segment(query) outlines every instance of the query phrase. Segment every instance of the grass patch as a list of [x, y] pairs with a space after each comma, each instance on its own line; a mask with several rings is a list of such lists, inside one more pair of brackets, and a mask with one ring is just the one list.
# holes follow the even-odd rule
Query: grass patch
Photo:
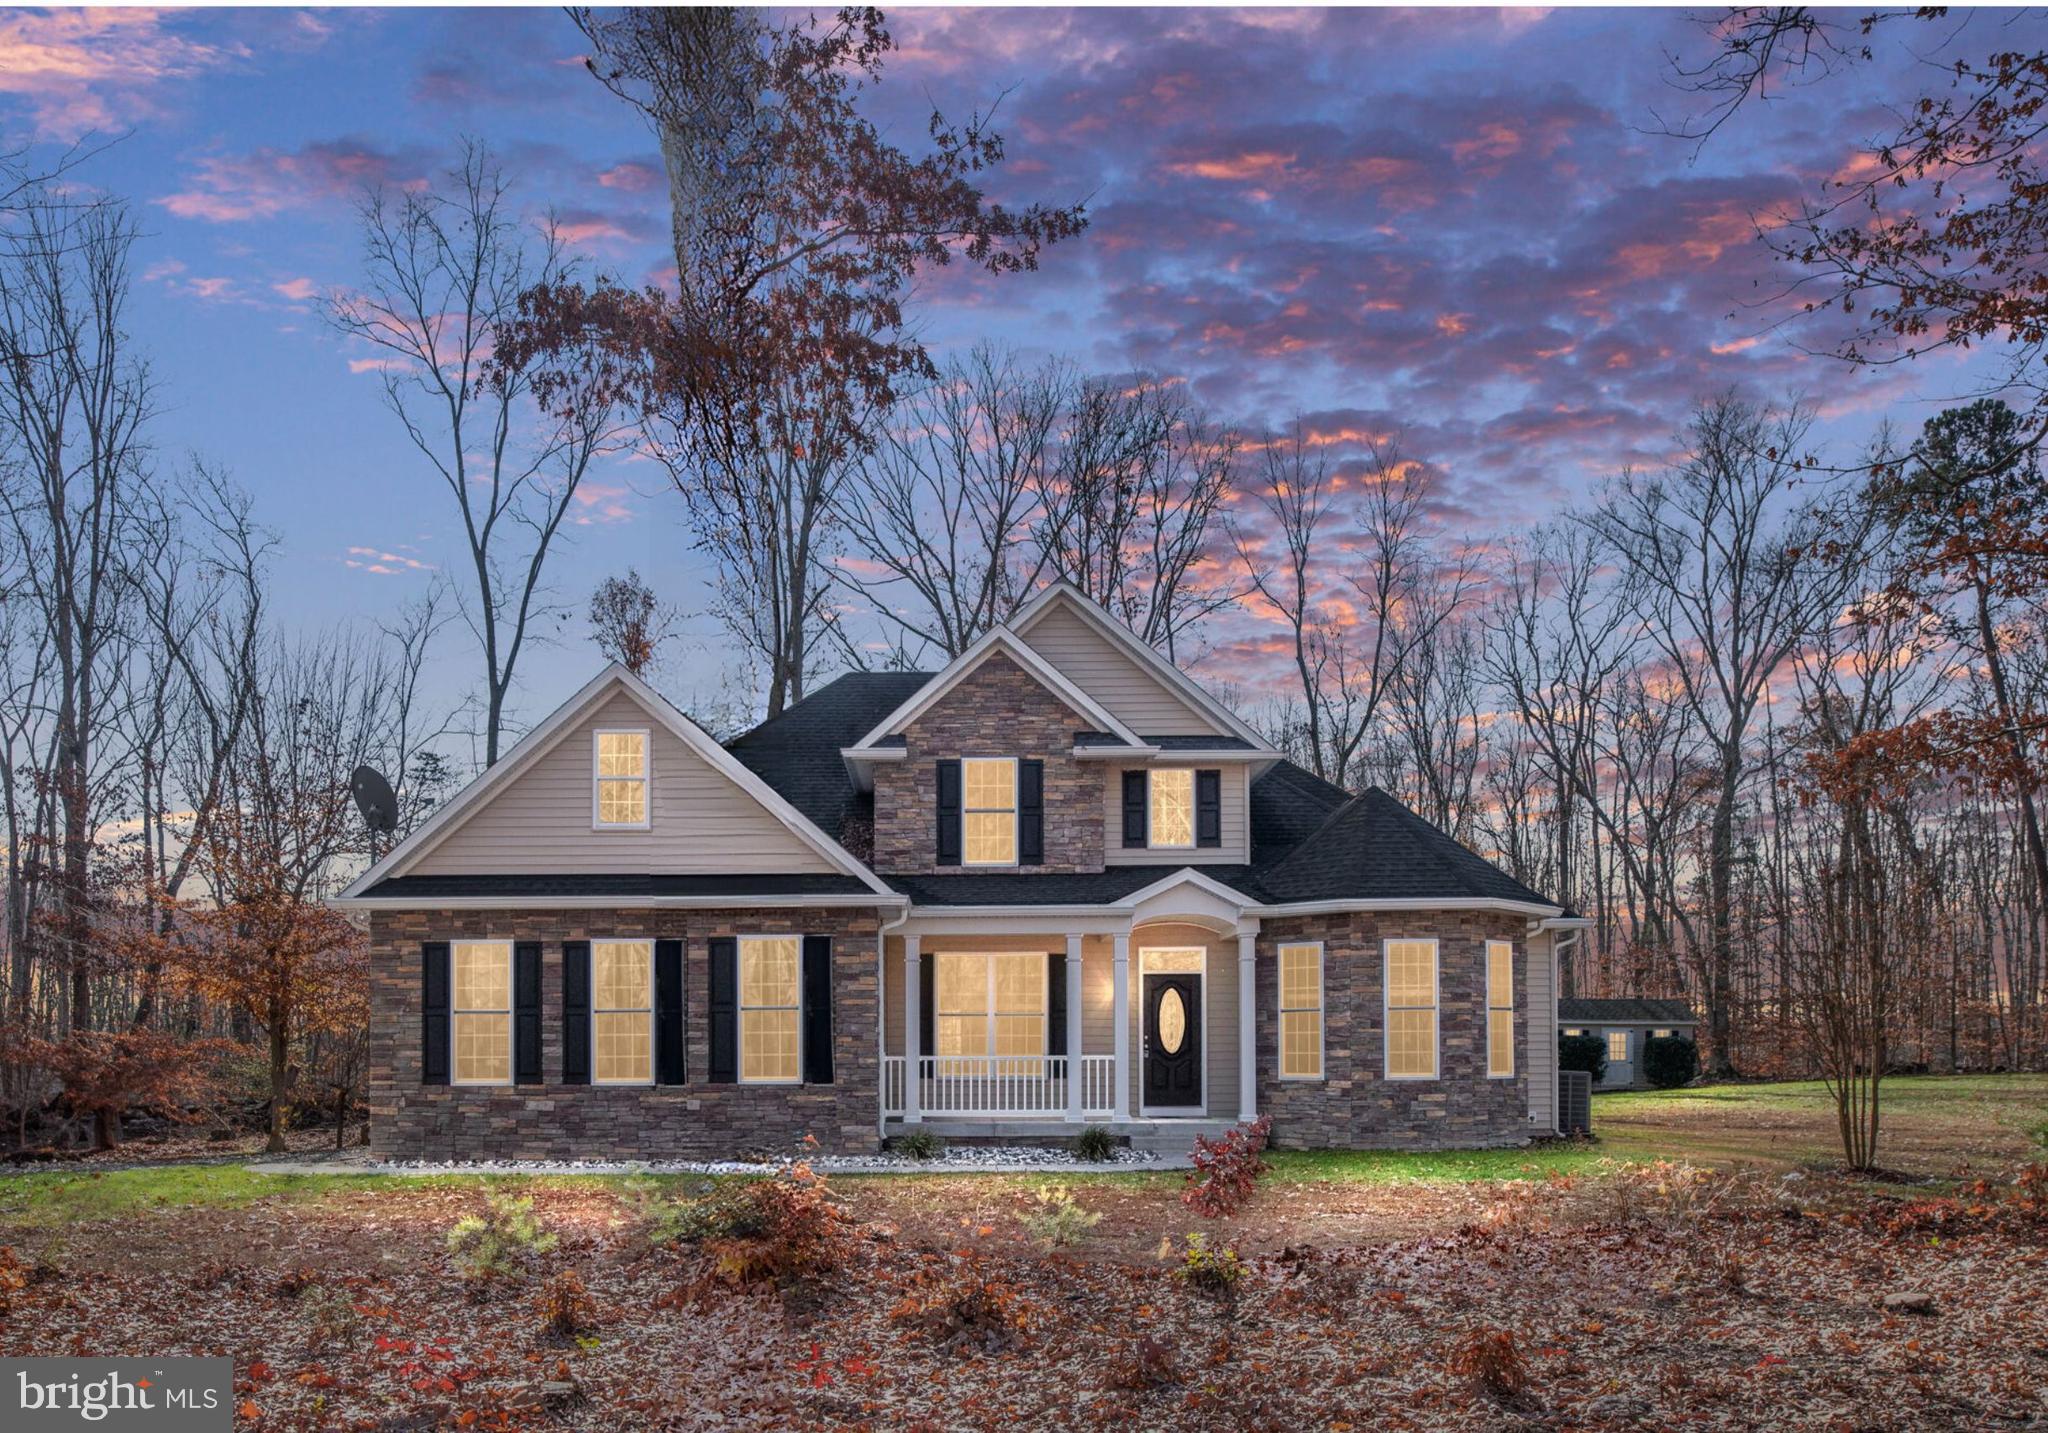
[[1526, 1147], [1448, 1152], [1362, 1151], [1271, 1151], [1265, 1156], [1272, 1168], [1272, 1178], [1285, 1182], [1393, 1183], [1531, 1180], [1584, 1172], [1618, 1155], [1601, 1144], [1557, 1141]]

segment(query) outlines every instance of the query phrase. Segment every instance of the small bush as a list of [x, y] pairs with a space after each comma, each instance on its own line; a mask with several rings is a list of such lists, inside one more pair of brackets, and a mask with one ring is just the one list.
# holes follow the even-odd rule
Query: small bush
[[18, 1257], [10, 1246], [0, 1246], [0, 1318], [12, 1311], [15, 1296], [27, 1289], [31, 1281], [29, 1265]]
[[892, 1142], [896, 1151], [919, 1161], [931, 1160], [943, 1152], [944, 1142], [940, 1136], [930, 1130], [918, 1129], [896, 1136]]
[[[1245, 1269], [1236, 1251], [1230, 1247], [1210, 1250], [1203, 1232], [1187, 1233], [1179, 1262], [1173, 1270], [1173, 1276], [1199, 1292], [1220, 1297], [1231, 1295], [1244, 1275]], [[1168, 1257], [1172, 1256], [1170, 1241], [1162, 1240], [1162, 1251]]]
[[1598, 1084], [1604, 1075], [1607, 1064], [1606, 1040], [1596, 1035], [1560, 1035], [1558, 1045], [1558, 1060], [1560, 1069], [1570, 1071], [1583, 1071], [1590, 1075], [1594, 1084]]
[[489, 1194], [483, 1214], [466, 1215], [455, 1224], [447, 1236], [447, 1248], [462, 1277], [474, 1286], [523, 1277], [533, 1263], [555, 1249], [558, 1237], [543, 1230], [533, 1212], [533, 1199]]
[[549, 1338], [567, 1341], [588, 1330], [595, 1321], [596, 1307], [579, 1275], [573, 1270], [563, 1270], [550, 1279], [536, 1298], [535, 1307], [541, 1321], [543, 1334]]
[[1113, 1387], [1128, 1391], [1145, 1391], [1175, 1382], [1179, 1377], [1175, 1350], [1172, 1344], [1148, 1334], [1119, 1346], [1108, 1361], [1109, 1380]]
[[1479, 1329], [1465, 1337], [1453, 1351], [1449, 1364], [1452, 1373], [1469, 1379], [1498, 1398], [1513, 1398], [1525, 1390], [1529, 1381], [1528, 1369], [1511, 1333], [1507, 1330]]
[[1270, 1168], [1261, 1157], [1270, 1134], [1271, 1116], [1262, 1116], [1253, 1123], [1235, 1127], [1214, 1141], [1198, 1135], [1191, 1157], [1194, 1168], [1187, 1173], [1187, 1186], [1181, 1194], [1183, 1203], [1205, 1217], [1228, 1217], [1243, 1207], [1253, 1193], [1257, 1179]]
[[783, 1281], [831, 1267], [839, 1256], [839, 1236], [848, 1218], [830, 1195], [825, 1179], [800, 1162], [779, 1171], [774, 1177], [728, 1185], [686, 1207], [684, 1237], [696, 1240], [715, 1260], [719, 1274], [732, 1283], [747, 1284], [762, 1280]]
[[2023, 1216], [2048, 1223], [2048, 1162], [2036, 1162], [2022, 1169], [2014, 1181], [2011, 1197], [2013, 1205]]
[[1674, 1089], [1688, 1084], [1698, 1076], [1699, 1066], [1696, 1042], [1680, 1037], [1651, 1037], [1644, 1042], [1642, 1053], [1643, 1072], [1649, 1084], [1658, 1089]]
[[1083, 1209], [1075, 1199], [1069, 1187], [1063, 1184], [1038, 1186], [1033, 1204], [1017, 1217], [1030, 1235], [1048, 1250], [1078, 1243], [1087, 1231], [1101, 1222], [1102, 1214]]
[[317, 1284], [305, 1286], [297, 1297], [299, 1307], [310, 1323], [310, 1343], [316, 1348], [331, 1342], [345, 1341], [353, 1337], [362, 1327], [362, 1318], [351, 1293], [343, 1289]]
[[1114, 1157], [1116, 1149], [1115, 1138], [1106, 1126], [1090, 1125], [1082, 1129], [1073, 1139], [1071, 1149], [1076, 1158], [1088, 1162], [1108, 1162]]
[[962, 1250], [955, 1261], [928, 1263], [906, 1283], [904, 1295], [889, 1312], [892, 1320], [921, 1330], [943, 1347], [954, 1352], [996, 1352], [1030, 1322], [1031, 1308], [1018, 1285], [988, 1265], [976, 1248]]

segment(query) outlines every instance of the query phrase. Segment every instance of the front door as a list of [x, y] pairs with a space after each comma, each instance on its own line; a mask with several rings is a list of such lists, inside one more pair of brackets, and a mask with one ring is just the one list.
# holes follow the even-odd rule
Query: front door
[[1201, 976], [1190, 974], [1146, 974], [1143, 985], [1143, 1106], [1147, 1109], [1199, 1109], [1203, 1104], [1201, 1052]]

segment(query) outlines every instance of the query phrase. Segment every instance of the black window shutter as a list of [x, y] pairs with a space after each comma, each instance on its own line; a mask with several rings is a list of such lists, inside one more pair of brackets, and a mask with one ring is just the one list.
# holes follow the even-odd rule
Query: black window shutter
[[1042, 760], [1031, 759], [1018, 762], [1019, 865], [1041, 864], [1044, 859], [1044, 818], [1043, 795], [1044, 764]]
[[802, 944], [802, 989], [803, 1011], [802, 1051], [802, 1080], [809, 1084], [833, 1084], [832, 967], [832, 938], [824, 935], [805, 935]]
[[447, 1085], [450, 1081], [450, 945], [444, 941], [422, 944], [422, 1053], [421, 1082], [428, 1085]]
[[1196, 770], [1194, 780], [1196, 812], [1196, 843], [1198, 847], [1220, 847], [1222, 843], [1221, 818], [1220, 769]]
[[563, 944], [562, 971], [563, 1000], [562, 1027], [563, 1061], [562, 1080], [564, 1084], [585, 1085], [591, 1082], [591, 946], [589, 941], [568, 941]]
[[1065, 952], [1050, 952], [1047, 961], [1047, 1051], [1050, 1056], [1060, 1057], [1067, 1055], [1067, 987], [1066, 970], [1067, 958]]
[[537, 1084], [542, 1082], [541, 1019], [541, 945], [537, 942], [519, 942], [514, 944], [513, 981], [514, 1080], [517, 1084]]
[[936, 865], [959, 865], [961, 861], [962, 833], [962, 804], [961, 765], [958, 760], [943, 760], [936, 764], [937, 802]]
[[679, 1085], [686, 1083], [687, 1071], [685, 1036], [683, 942], [674, 938], [655, 941], [655, 1062], [656, 1084]]
[[736, 1083], [738, 1076], [738, 967], [737, 940], [733, 937], [716, 937], [709, 941], [709, 1079], [714, 1083]]
[[935, 976], [933, 955], [923, 952], [920, 956], [920, 1049], [926, 1058], [935, 1055], [934, 984]]
[[1142, 770], [1126, 770], [1122, 777], [1122, 798], [1123, 818], [1122, 845], [1126, 848], [1142, 848], [1147, 845], [1148, 825], [1147, 797], [1148, 793], [1147, 773]]

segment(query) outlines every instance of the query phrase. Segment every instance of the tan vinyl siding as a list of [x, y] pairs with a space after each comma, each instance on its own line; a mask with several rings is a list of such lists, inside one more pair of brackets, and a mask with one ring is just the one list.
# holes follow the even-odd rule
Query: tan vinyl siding
[[1555, 1007], [1554, 935], [1545, 931], [1527, 939], [1525, 956], [1527, 1013], [1525, 1051], [1531, 1123], [1541, 1132], [1556, 1131], [1556, 1063], [1557, 1041]]
[[1141, 735], [1230, 735], [1228, 729], [1173, 691], [1171, 687], [1079, 617], [1056, 603], [1046, 608], [1021, 635], [1027, 645], [1130, 728]]
[[1222, 846], [1210, 848], [1123, 848], [1122, 843], [1122, 783], [1125, 766], [1108, 767], [1105, 783], [1105, 838], [1104, 861], [1110, 865], [1201, 864], [1248, 864], [1248, 768], [1247, 764], [1219, 764], [1220, 782]]
[[[839, 870], [731, 779], [685, 745], [628, 694], [619, 691], [467, 816], [407, 871], [422, 874], [632, 874], [833, 873]], [[650, 732], [652, 780], [651, 820], [646, 829], [592, 830], [593, 731], [602, 728], [644, 729]]]

